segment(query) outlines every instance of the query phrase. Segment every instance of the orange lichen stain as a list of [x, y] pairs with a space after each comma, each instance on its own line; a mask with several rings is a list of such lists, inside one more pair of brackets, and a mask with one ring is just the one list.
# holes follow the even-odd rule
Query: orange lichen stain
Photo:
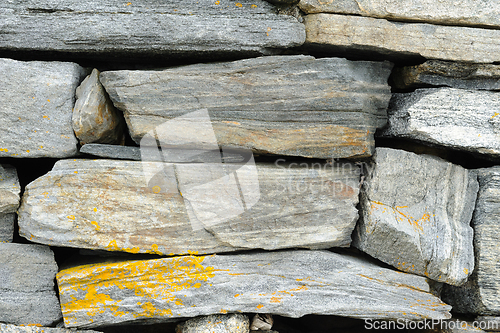
[[260, 309], [264, 307], [264, 305], [260, 304], [255, 307], [258, 309]]
[[222, 309], [221, 308], [220, 313], [226, 314], [227, 312], [228, 314], [228, 310]]
[[97, 212], [97, 208], [95, 206], [93, 209], [94, 212]]
[[220, 3], [220, 1], [218, 0], [219, 1], [215, 1], [215, 5], [219, 5]]
[[132, 4], [133, 3], [129, 2], [125, 5], [128, 6]]
[[[135, 318], [148, 318], [160, 316], [172, 316], [172, 307], [184, 305], [177, 292], [192, 288], [199, 288], [210, 279], [214, 277], [214, 268], [209, 266], [205, 267], [202, 264], [206, 257], [184, 256], [165, 259], [161, 259], [141, 261], [127, 261], [115, 263], [105, 263], [86, 265], [63, 270], [57, 274], [57, 279], [62, 302], [61, 306], [66, 322], [71, 323], [77, 322], [77, 313], [85, 312], [90, 318], [100, 314], [109, 313], [115, 316], [131, 315]], [[133, 291], [136, 296], [142, 299], [136, 304], [141, 306], [141, 310], [128, 311], [126, 306], [120, 307], [122, 300], [114, 300], [107, 294], [114, 288]], [[76, 296], [86, 290], [85, 296]]]
[[257, 5], [253, 4], [252, 3], [251, 8], [257, 8]]
[[242, 295], [243, 294], [238, 294], [234, 295], [234, 297], [238, 297]]
[[30, 150], [26, 150], [27, 153], [30, 153]]
[[499, 115], [500, 115], [500, 113], [496, 112], [495, 112], [493, 116], [490, 118], [492, 119]]
[[241, 123], [234, 121], [223, 121], [224, 123], [237, 125], [241, 125]]
[[424, 213], [420, 219], [416, 219], [406, 213], [402, 212], [402, 209], [409, 207], [407, 206], [392, 206], [376, 201], [371, 201], [371, 209], [374, 210], [382, 209], [382, 213], [386, 213], [389, 209], [394, 214], [397, 221], [400, 222], [408, 222], [416, 231], [423, 232], [424, 223], [429, 222], [431, 215], [427, 212]]
[[0, 148], [0, 152], [8, 152], [8, 149], [6, 148]]
[[77, 172], [79, 171], [74, 171], [75, 174], [79, 173]]
[[282, 299], [282, 297], [271, 297], [270, 302], [273, 303], [280, 303]]
[[32, 324], [21, 324], [18, 326], [33, 327], [43, 327], [43, 325], [42, 324], [34, 323]]
[[159, 252], [159, 248], [157, 244], [153, 244], [152, 247], [152, 252], [156, 254], [160, 255], [164, 254], [160, 251]]
[[100, 227], [96, 221], [91, 221], [90, 223], [95, 226], [95, 230], [98, 231], [100, 230]]
[[198, 251], [194, 251], [188, 250], [188, 252], [187, 250], [188, 254], [193, 255], [198, 255]]
[[75, 220], [75, 216], [74, 215], [70, 215], [66, 217], [71, 220]]
[[269, 32], [273, 29], [269, 27], [267, 29], [266, 35], [269, 36]]
[[47, 116], [43, 116], [43, 118], [47, 119], [51, 119]]
[[140, 252], [140, 248], [136, 247], [131, 248], [121, 247], [118, 246], [116, 240], [112, 240], [106, 248], [109, 251], [123, 251], [136, 254]]
[[237, 3], [235, 4], [236, 6], [241, 8], [243, 5], [241, 3]]
[[161, 187], [159, 186], [153, 186], [152, 189], [153, 193], [157, 193], [156, 194], [161, 192]]
[[468, 274], [468, 269], [467, 268], [463, 268], [465, 269], [463, 270], [466, 275]]

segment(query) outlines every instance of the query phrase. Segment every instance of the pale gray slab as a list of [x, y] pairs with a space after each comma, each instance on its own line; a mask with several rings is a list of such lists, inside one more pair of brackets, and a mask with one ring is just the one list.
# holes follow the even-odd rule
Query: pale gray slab
[[100, 333], [92, 330], [73, 330], [61, 328], [38, 327], [30, 326], [20, 326], [5, 324], [0, 323], [0, 333]]

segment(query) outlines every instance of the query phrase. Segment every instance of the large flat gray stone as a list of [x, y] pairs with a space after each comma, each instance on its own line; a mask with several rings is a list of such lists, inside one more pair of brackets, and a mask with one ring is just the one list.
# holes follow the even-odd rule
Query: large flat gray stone
[[[316, 164], [298, 166], [280, 161], [276, 164], [258, 163], [255, 168], [250, 164], [217, 164], [203, 163], [189, 164], [149, 163], [109, 160], [61, 160], [56, 163], [52, 171], [27, 185], [19, 213], [20, 234], [31, 241], [49, 245], [137, 253], [184, 254], [191, 252], [210, 253], [259, 248], [271, 250], [291, 247], [324, 248], [349, 246], [358, 214], [356, 207], [358, 201], [360, 168], [352, 164], [338, 165]], [[159, 171], [146, 178], [147, 167]], [[238, 184], [234, 183], [233, 177], [238, 177]]]
[[415, 140], [443, 147], [470, 152], [496, 158], [500, 155], [500, 98], [500, 94], [494, 92], [466, 90], [450, 88], [431, 88], [427, 89], [418, 89], [413, 93], [394, 94], [388, 112], [389, 117], [388, 126], [381, 132], [381, 136], [403, 138]]
[[321, 13], [305, 15], [304, 22], [306, 29], [306, 42], [303, 47], [310, 51], [314, 49], [327, 53], [345, 54], [354, 55], [361, 52], [368, 53], [386, 58], [422, 57], [430, 59], [484, 63], [500, 62], [500, 30], [438, 25], [422, 23], [404, 23], [368, 17]]
[[[45, 157], [62, 158], [72, 156], [77, 153], [77, 140], [73, 131], [71, 120], [75, 97], [75, 91], [85, 73], [84, 69], [75, 63], [51, 62], [43, 62], [37, 61], [25, 62], [8, 59], [0, 59], [0, 86], [8, 88], [0, 90], [0, 152], [0, 157], [15, 157], [24, 158]], [[5, 23], [0, 13], [0, 31]], [[42, 43], [39, 39], [34, 37], [33, 42]]]
[[62, 318], [59, 302], [55, 290], [54, 281], [58, 268], [52, 251], [47, 246], [28, 244], [0, 243], [0, 322], [18, 325], [28, 325], [49, 326], [54, 324]]
[[309, 314], [317, 314], [367, 318], [420, 320], [424, 318], [441, 319], [450, 318], [450, 307], [431, 293], [427, 278], [382, 268], [359, 258], [323, 251], [297, 250], [234, 255], [185, 256], [142, 261], [130, 261], [115, 263], [102, 263], [71, 268], [59, 272], [57, 277], [64, 320], [66, 327], [92, 327], [138, 321], [148, 322], [167, 321], [178, 318], [232, 312], [270, 313], [292, 317], [299, 317]]
[[374, 158], [375, 166], [363, 184], [363, 189], [360, 200], [362, 216], [353, 235], [353, 245], [362, 251], [405, 272], [426, 276], [434, 280], [454, 285], [464, 284], [474, 268], [473, 231], [470, 225], [478, 189], [478, 185], [475, 173], [436, 157], [387, 148], [377, 148]]
[[[207, 110], [219, 146], [242, 147], [265, 153], [322, 158], [366, 157], [373, 153], [374, 145], [373, 135], [376, 129], [384, 125], [386, 121], [386, 109], [390, 91], [387, 81], [392, 65], [387, 62], [350, 61], [339, 58], [328, 58], [316, 59], [310, 56], [275, 56], [212, 64], [199, 64], [158, 71], [113, 71], [101, 73], [101, 81], [117, 108], [123, 111], [132, 137], [138, 144], [147, 133], [159, 132], [163, 123], [181, 117], [188, 117], [191, 113], [201, 109]], [[207, 140], [187, 125], [176, 131], [189, 133], [189, 139], [194, 142]], [[164, 141], [171, 145], [177, 137]]]
[[5, 2], [0, 12], [1, 31], [0, 50], [65, 52], [69, 53], [98, 55], [101, 57], [123, 55], [195, 55], [202, 57], [210, 54], [243, 55], [272, 54], [287, 48], [299, 46], [304, 42], [305, 36], [304, 27], [294, 17], [286, 15], [277, 15], [274, 6], [262, 0], [243, 0], [239, 2], [224, 0], [186, 0], [182, 1], [170, 0], [152, 2], [144, 0], [138, 0], [130, 2], [117, 0], [91, 0], [84, 2], [73, 0], [61, 2], [57, 0], [30, 0], [21, 2]]

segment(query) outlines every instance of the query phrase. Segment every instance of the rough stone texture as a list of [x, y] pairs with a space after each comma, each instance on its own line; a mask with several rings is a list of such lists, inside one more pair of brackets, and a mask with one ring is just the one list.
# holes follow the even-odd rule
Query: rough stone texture
[[473, 231], [470, 226], [478, 185], [475, 173], [435, 157], [386, 148], [377, 148], [374, 158], [376, 165], [364, 183], [361, 199], [362, 218], [356, 228], [353, 238], [353, 245], [364, 252], [403, 271], [429, 277], [434, 280], [454, 285], [462, 285], [474, 270]]
[[21, 189], [16, 169], [9, 165], [0, 165], [0, 242], [12, 242], [14, 232], [15, 212], [16, 212], [20, 202], [20, 195]]
[[34, 325], [49, 326], [61, 319], [61, 311], [54, 287], [54, 279], [58, 269], [53, 253], [48, 247], [40, 245], [4, 243], [0, 243], [0, 322], [18, 325]]
[[139, 147], [127, 146], [114, 145], [102, 144], [84, 144], [80, 149], [80, 153], [83, 153], [99, 157], [113, 159], [119, 159], [141, 161], [141, 153]]
[[14, 233], [15, 215], [15, 213], [12, 213], [8, 214], [0, 214], [0, 243], [5, 242], [12, 242]]
[[21, 2], [6, 2], [0, 12], [0, 50], [34, 51], [55, 51], [116, 56], [120, 54], [131, 55], [186, 55], [229, 54], [250, 55], [276, 53], [280, 50], [301, 45], [305, 38], [304, 27], [294, 17], [276, 14], [274, 6], [262, 0], [221, 1], [205, 0], [186, 0], [182, 1], [170, 0], [152, 2], [143, 0], [129, 2], [116, 0], [91, 0], [83, 2], [75, 0], [60, 1], [56, 0], [28, 0]]
[[37, 327], [29, 326], [31, 327], [23, 326], [17, 326], [8, 324], [4, 324], [0, 323], [0, 333], [100, 333], [92, 330], [74, 330], [59, 328]]
[[72, 117], [72, 122], [74, 131], [81, 144], [92, 143], [124, 144], [125, 139], [123, 118], [115, 108], [106, 93], [99, 80], [99, 71], [95, 68], [90, 75], [86, 77], [79, 87], [76, 90], [76, 99]]
[[270, 313], [293, 317], [300, 317], [306, 314], [331, 314], [359, 318], [373, 318], [390, 319], [405, 318], [412, 320], [425, 318], [444, 319], [450, 318], [450, 307], [431, 294], [428, 279], [421, 277], [390, 270], [359, 258], [325, 251], [298, 250], [234, 255], [188, 256], [142, 261], [129, 261], [118, 263], [106, 263], [82, 266], [60, 271], [57, 276], [63, 314], [66, 327], [92, 327], [130, 321], [165, 321], [177, 318], [231, 312]]
[[392, 77], [395, 87], [399, 89], [412, 89], [433, 86], [446, 86], [455, 88], [466, 89], [495, 90], [500, 90], [500, 65], [447, 62], [436, 60], [430, 60], [420, 65], [397, 68], [393, 71]]
[[240, 314], [235, 314], [223, 315], [217, 314], [219, 315], [212, 315], [194, 318], [178, 325], [176, 329], [176, 333], [249, 333], [249, 320], [248, 316]]
[[[101, 73], [101, 81], [117, 108], [123, 111], [132, 137], [138, 144], [146, 134], [165, 122], [201, 109], [207, 109], [219, 146], [242, 147], [265, 153], [322, 158], [359, 157], [372, 155], [374, 147], [373, 132], [386, 123], [386, 111], [390, 90], [387, 81], [392, 65], [387, 62], [355, 62], [339, 58], [328, 58], [316, 59], [310, 56], [276, 56], [213, 64], [199, 64], [158, 71], [114, 71]], [[189, 131], [184, 127], [180, 132]]]
[[[254, 169], [246, 164], [224, 164], [224, 170], [218, 170], [216, 164], [171, 164], [131, 162], [108, 160], [61, 160], [56, 163], [52, 171], [27, 186], [19, 213], [20, 234], [30, 240], [49, 245], [138, 253], [185, 254], [191, 251], [202, 253], [222, 252], [245, 248], [277, 249], [290, 247], [323, 248], [349, 245], [358, 214], [356, 207], [358, 200], [360, 169], [353, 164], [331, 165], [317, 163], [305, 166], [290, 165], [280, 160], [275, 164], [258, 164]], [[161, 172], [153, 177], [145, 179], [143, 166], [160, 168]], [[239, 187], [228, 179], [228, 174], [237, 175]], [[243, 205], [238, 188], [243, 192], [246, 209], [239, 210]], [[164, 178], [155, 178], [163, 172]], [[251, 170], [256, 170], [255, 178]]]
[[299, 6], [305, 13], [328, 13], [351, 14], [371, 17], [391, 19], [398, 21], [409, 21], [413, 22], [418, 21], [445, 25], [470, 26], [479, 26], [496, 28], [500, 28], [500, 6], [498, 2], [493, 0], [489, 0], [483, 1], [479, 7], [478, 2], [474, 0], [443, 1], [427, 0], [325, 0], [301, 0]]
[[[63, 158], [75, 155], [77, 151], [77, 140], [72, 129], [71, 120], [75, 97], [75, 90], [85, 72], [83, 68], [73, 63], [31, 61], [33, 62], [24, 62], [8, 59], [0, 59], [0, 86], [9, 88], [0, 90], [0, 153], [0, 157], [18, 157], [22, 158], [45, 157]], [[0, 35], [3, 42], [3, 27], [2, 8], [0, 12]], [[33, 42], [40, 43], [39, 38], [33, 38]]]
[[480, 186], [472, 223], [474, 229], [475, 271], [464, 286], [460, 287], [444, 286], [443, 297], [448, 303], [453, 305], [453, 309], [458, 313], [471, 313], [496, 316], [500, 315], [500, 304], [498, 300], [500, 296], [499, 268], [498, 263], [500, 256], [498, 249], [498, 233], [500, 233], [500, 167], [478, 169], [478, 178]]
[[499, 136], [500, 130], [500, 95], [494, 92], [482, 91], [473, 91], [450, 88], [430, 88], [428, 89], [419, 89], [412, 93], [394, 94], [388, 112], [389, 119], [387, 127], [381, 132], [381, 136], [405, 138], [450, 148], [482, 154], [488, 157], [500, 157], [500, 140]]
[[381, 19], [333, 14], [310, 14], [304, 17], [304, 21], [306, 28], [306, 39], [305, 48], [309, 50], [316, 49], [328, 52], [355, 54], [361, 52], [368, 52], [388, 57], [396, 58], [414, 56], [421, 56], [428, 59], [435, 59], [484, 63], [500, 62], [500, 30], [435, 25], [422, 23], [409, 23], [393, 22]]
[[480, 316], [475, 319], [475, 321], [479, 323], [483, 329], [483, 330], [488, 331], [496, 332], [500, 331], [500, 317], [486, 316]]

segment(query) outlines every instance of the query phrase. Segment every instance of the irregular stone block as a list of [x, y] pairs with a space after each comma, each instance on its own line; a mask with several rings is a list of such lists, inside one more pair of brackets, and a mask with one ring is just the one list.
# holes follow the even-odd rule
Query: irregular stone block
[[240, 314], [233, 314], [225, 315], [215, 314], [217, 315], [212, 315], [194, 318], [178, 325], [176, 329], [176, 333], [250, 333], [249, 326], [250, 324], [248, 316]]
[[293, 317], [299, 317], [309, 314], [330, 314], [359, 318], [374, 318], [419, 320], [423, 318], [443, 319], [450, 318], [450, 307], [431, 294], [427, 279], [416, 275], [397, 272], [351, 256], [323, 251], [298, 250], [234, 255], [187, 256], [141, 261], [93, 264], [62, 270], [57, 276], [65, 327], [92, 327], [137, 321], [166, 321], [178, 318], [229, 312], [273, 313]]
[[30, 326], [17, 326], [8, 324], [4, 324], [0, 323], [0, 333], [100, 333], [92, 330], [74, 330], [59, 328], [38, 327]]
[[478, 187], [476, 174], [461, 167], [429, 155], [419, 155], [405, 151], [386, 148], [377, 148], [374, 158], [375, 166], [363, 185], [361, 200], [362, 217], [353, 235], [353, 245], [364, 252], [403, 271], [429, 277], [434, 280], [454, 285], [464, 284], [474, 268], [473, 231], [470, 225]]
[[0, 322], [18, 325], [28, 325], [49, 326], [54, 324], [62, 318], [59, 302], [54, 287], [54, 281], [58, 268], [52, 251], [47, 246], [28, 244], [0, 243]]
[[74, 131], [81, 144], [94, 143], [123, 144], [125, 140], [123, 129], [125, 125], [121, 116], [115, 108], [106, 93], [99, 80], [99, 71], [95, 68], [90, 75], [85, 78], [81, 84], [76, 90], [76, 101], [72, 117], [72, 122]]
[[[260, 248], [268, 250], [291, 247], [324, 248], [349, 246], [358, 214], [355, 207], [358, 201], [360, 168], [353, 164], [315, 164], [298, 166], [279, 160], [275, 163], [241, 164], [212, 164], [208, 163], [182, 164], [104, 160], [59, 160], [52, 171], [27, 186], [19, 213], [20, 234], [33, 242], [51, 245], [136, 253], [185, 254], [190, 252], [209, 253]], [[149, 169], [160, 171], [150, 177], [145, 177]]]
[[[0, 157], [18, 157], [22, 158], [45, 157], [62, 158], [72, 156], [77, 153], [77, 141], [71, 125], [72, 109], [74, 105], [75, 93], [76, 88], [85, 72], [83, 68], [74, 63], [52, 62], [41, 62], [37, 61], [25, 62], [8, 59], [0, 59], [0, 86], [9, 87], [0, 91], [0, 110], [2, 110], [2, 120], [0, 124]], [[41, 43], [38, 38], [34, 38], [32, 42]], [[0, 22], [2, 16], [0, 11]]]
[[483, 91], [472, 91], [450, 88], [430, 88], [428, 89], [419, 89], [412, 93], [394, 94], [388, 112], [389, 119], [387, 127], [381, 132], [381, 136], [405, 138], [459, 150], [482, 154], [487, 157], [498, 157], [500, 153], [500, 140], [498, 135], [500, 131], [500, 97], [498, 93]]
[[478, 169], [478, 178], [480, 186], [472, 223], [474, 229], [475, 271], [464, 286], [460, 287], [444, 286], [443, 297], [448, 303], [453, 305], [453, 309], [458, 313], [470, 313], [496, 316], [500, 315], [500, 304], [498, 300], [500, 293], [500, 285], [498, 281], [500, 254], [498, 250], [497, 235], [500, 231], [500, 167]]
[[500, 30], [463, 27], [435, 25], [422, 23], [404, 23], [366, 17], [331, 14], [310, 14], [304, 17], [304, 21], [306, 28], [306, 42], [303, 46], [309, 50], [319, 50], [324, 52], [340, 54], [353, 54], [361, 52], [368, 52], [381, 55], [385, 58], [397, 58], [413, 56], [419, 56], [429, 59], [435, 59], [484, 63], [500, 62]]
[[14, 233], [15, 215], [15, 213], [12, 213], [8, 214], [0, 214], [0, 243], [5, 242], [12, 242]]
[[168, 0], [153, 3], [142, 0], [130, 2], [115, 0], [89, 0], [84, 3], [76, 0], [69, 0], [62, 3], [56, 0], [43, 1], [29, 0], [21, 2], [9, 2], [4, 5], [0, 14], [2, 37], [0, 41], [0, 50], [35, 51], [46, 51], [96, 55], [101, 57], [122, 55], [131, 56], [197, 55], [206, 59], [207, 55], [239, 55], [239, 56], [277, 53], [284, 49], [301, 45], [305, 38], [304, 27], [293, 16], [277, 15], [274, 6], [262, 0], [244, 0], [237, 2], [226, 0], [186, 0], [182, 1]]
[[337, 0], [333, 1], [309, 0], [300, 0], [299, 7], [306, 13], [333, 13], [357, 15], [379, 18], [393, 19], [396, 21], [409, 21], [413, 22], [418, 21], [446, 25], [491, 27], [496, 29], [500, 28], [500, 6], [498, 2], [490, 0], [484, 1], [480, 7], [475, 0], [442, 1], [424, 0]]
[[[374, 145], [373, 135], [376, 129], [386, 124], [386, 109], [390, 92], [387, 81], [392, 65], [387, 62], [350, 61], [339, 58], [329, 58], [315, 59], [309, 55], [264, 57], [223, 63], [190, 65], [159, 71], [111, 71], [101, 73], [101, 81], [116, 107], [124, 112], [131, 136], [139, 144], [148, 132], [160, 131], [160, 126], [166, 122], [189, 116], [200, 109], [208, 110], [211, 127], [220, 146], [247, 148], [265, 153], [323, 158], [358, 157], [369, 156], [373, 153]], [[181, 133], [189, 133], [191, 142], [208, 140], [198, 132], [190, 130], [190, 124], [176, 130]], [[163, 141], [171, 145], [179, 138], [175, 137]]]
[[500, 65], [449, 62], [434, 60], [430, 60], [420, 65], [403, 67], [394, 69], [392, 77], [394, 85], [393, 86], [399, 89], [412, 89], [433, 86], [445, 86], [463, 89], [496, 90], [500, 90]]
[[21, 189], [16, 169], [10, 165], [0, 164], [0, 215], [10, 213], [14, 213], [16, 212], [20, 202], [20, 195]]

